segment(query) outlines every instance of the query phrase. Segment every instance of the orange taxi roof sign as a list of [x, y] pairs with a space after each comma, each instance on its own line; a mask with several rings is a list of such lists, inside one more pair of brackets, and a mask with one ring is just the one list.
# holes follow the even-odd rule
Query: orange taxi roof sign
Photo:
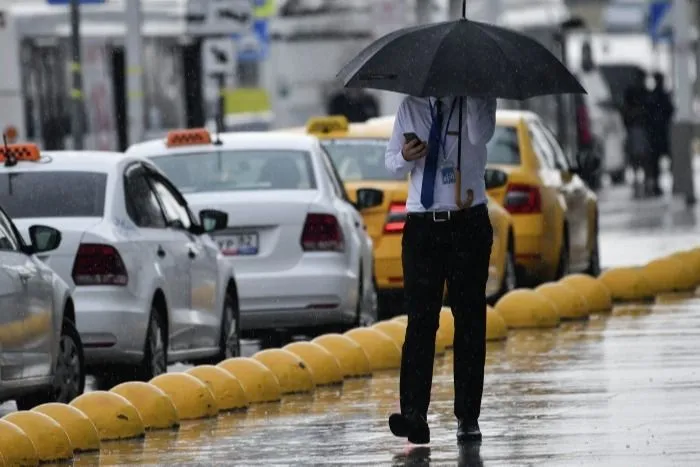
[[35, 162], [41, 160], [41, 152], [36, 144], [27, 143], [25, 144], [12, 144], [5, 146], [0, 144], [0, 162], [5, 162], [8, 158], [8, 154], [17, 161], [30, 161]]
[[212, 142], [210, 134], [208, 130], [204, 128], [196, 128], [192, 129], [171, 130], [167, 135], [166, 145], [169, 147], [175, 147], [195, 145], [202, 145], [211, 144]]
[[315, 117], [308, 120], [306, 127], [307, 134], [326, 134], [334, 132], [347, 132], [349, 128], [349, 123], [346, 117], [342, 115], [331, 115], [333, 116], [319, 117]]

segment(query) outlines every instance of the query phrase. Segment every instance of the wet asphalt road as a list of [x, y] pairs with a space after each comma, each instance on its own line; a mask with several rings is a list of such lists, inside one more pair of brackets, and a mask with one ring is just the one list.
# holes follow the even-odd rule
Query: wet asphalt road
[[[545, 465], [622, 465], [637, 466], [700, 465], [700, 297], [672, 304], [656, 305], [647, 312], [630, 315], [617, 311], [609, 315], [593, 316], [588, 323], [565, 324], [555, 331], [513, 331], [506, 342], [489, 344], [481, 427], [485, 437], [482, 444], [459, 449], [455, 441], [456, 423], [452, 414], [451, 352], [436, 360], [433, 396], [429, 419], [432, 441], [430, 447], [413, 447], [389, 434], [386, 418], [398, 405], [397, 371], [380, 374], [371, 379], [346, 381], [341, 389], [318, 389], [313, 395], [287, 397], [282, 404], [255, 406], [246, 413], [220, 415], [216, 420], [184, 423], [178, 432], [150, 433], [144, 442], [111, 443], [98, 457], [86, 455], [76, 459], [75, 465], [334, 465], [483, 465], [492, 466]], [[641, 263], [680, 249], [700, 245], [700, 209], [686, 210], [682, 202], [667, 199], [633, 200], [629, 187], [606, 188], [600, 195], [601, 258], [604, 267]], [[258, 348], [252, 341], [243, 348], [247, 356]], [[12, 403], [0, 407], [0, 414], [13, 409]], [[180, 371], [184, 366], [174, 365], [170, 371]]]

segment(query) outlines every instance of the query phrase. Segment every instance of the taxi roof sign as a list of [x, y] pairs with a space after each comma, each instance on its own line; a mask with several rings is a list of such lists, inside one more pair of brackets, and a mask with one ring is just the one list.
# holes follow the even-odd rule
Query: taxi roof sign
[[171, 130], [167, 135], [166, 145], [169, 147], [175, 147], [195, 145], [204, 145], [211, 144], [212, 142], [211, 136], [208, 130], [204, 128], [195, 128], [193, 129]]
[[25, 144], [18, 144], [0, 145], [0, 162], [25, 161], [35, 162], [41, 160], [41, 154], [37, 145], [29, 143]]
[[326, 134], [334, 132], [347, 132], [349, 128], [349, 123], [346, 117], [342, 115], [331, 115], [333, 116], [319, 117], [314, 117], [308, 120], [306, 127], [307, 134]]

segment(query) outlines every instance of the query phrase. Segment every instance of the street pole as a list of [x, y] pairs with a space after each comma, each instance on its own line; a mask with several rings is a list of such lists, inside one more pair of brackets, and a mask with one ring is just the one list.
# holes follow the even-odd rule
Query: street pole
[[673, 57], [675, 81], [674, 91], [676, 108], [675, 120], [671, 130], [671, 150], [673, 181], [673, 193], [685, 195], [686, 205], [693, 205], [696, 201], [694, 184], [693, 157], [691, 145], [694, 134], [694, 118], [692, 106], [692, 84], [690, 80], [690, 54], [691, 50], [687, 0], [672, 0], [673, 45]]
[[128, 99], [127, 105], [128, 125], [128, 145], [143, 141], [144, 137], [144, 116], [143, 93], [143, 68], [142, 63], [143, 59], [142, 46], [142, 16], [140, 0], [128, 0], [126, 4], [126, 25], [127, 32], [125, 45], [126, 49], [126, 67]]
[[217, 105], [216, 124], [216, 134], [222, 133], [226, 131], [225, 116], [225, 109], [226, 75], [223, 73], [217, 73], [216, 76], [218, 91]]
[[72, 88], [70, 93], [72, 102], [71, 109], [72, 113], [71, 117], [71, 131], [73, 139], [73, 149], [78, 150], [83, 150], [84, 129], [83, 124], [83, 101], [82, 82], [81, 59], [80, 28], [80, 5], [79, 0], [71, 0], [70, 5], [71, 39], [71, 45], [72, 59], [70, 63], [70, 69], [72, 73]]

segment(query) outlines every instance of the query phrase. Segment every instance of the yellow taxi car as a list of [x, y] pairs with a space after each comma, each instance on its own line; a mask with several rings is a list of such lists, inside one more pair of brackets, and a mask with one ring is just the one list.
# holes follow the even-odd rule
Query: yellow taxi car
[[515, 232], [516, 262], [520, 278], [525, 282], [539, 282], [557, 279], [570, 272], [586, 272], [596, 276], [600, 271], [598, 232], [598, 204], [596, 196], [575, 172], [554, 135], [536, 114], [530, 111], [510, 110], [497, 110], [496, 131], [488, 146], [488, 163], [490, 178], [487, 182], [488, 193], [512, 214]]
[[[333, 161], [351, 200], [356, 201], [357, 190], [361, 188], [379, 190], [383, 193], [381, 206], [361, 211], [368, 231], [374, 243], [375, 279], [380, 299], [380, 314], [385, 318], [401, 310], [394, 305], [401, 294], [403, 286], [403, 274], [401, 260], [401, 239], [406, 216], [406, 204], [408, 193], [408, 181], [395, 179], [385, 168], [384, 155], [393, 127], [393, 117], [388, 117], [369, 122], [351, 124], [342, 116], [311, 118], [306, 126], [281, 131], [308, 132], [320, 138], [324, 147]], [[494, 232], [494, 237], [486, 296], [492, 301], [516, 287], [515, 250], [515, 238], [511, 215], [496, 202], [489, 200], [488, 209]]]

